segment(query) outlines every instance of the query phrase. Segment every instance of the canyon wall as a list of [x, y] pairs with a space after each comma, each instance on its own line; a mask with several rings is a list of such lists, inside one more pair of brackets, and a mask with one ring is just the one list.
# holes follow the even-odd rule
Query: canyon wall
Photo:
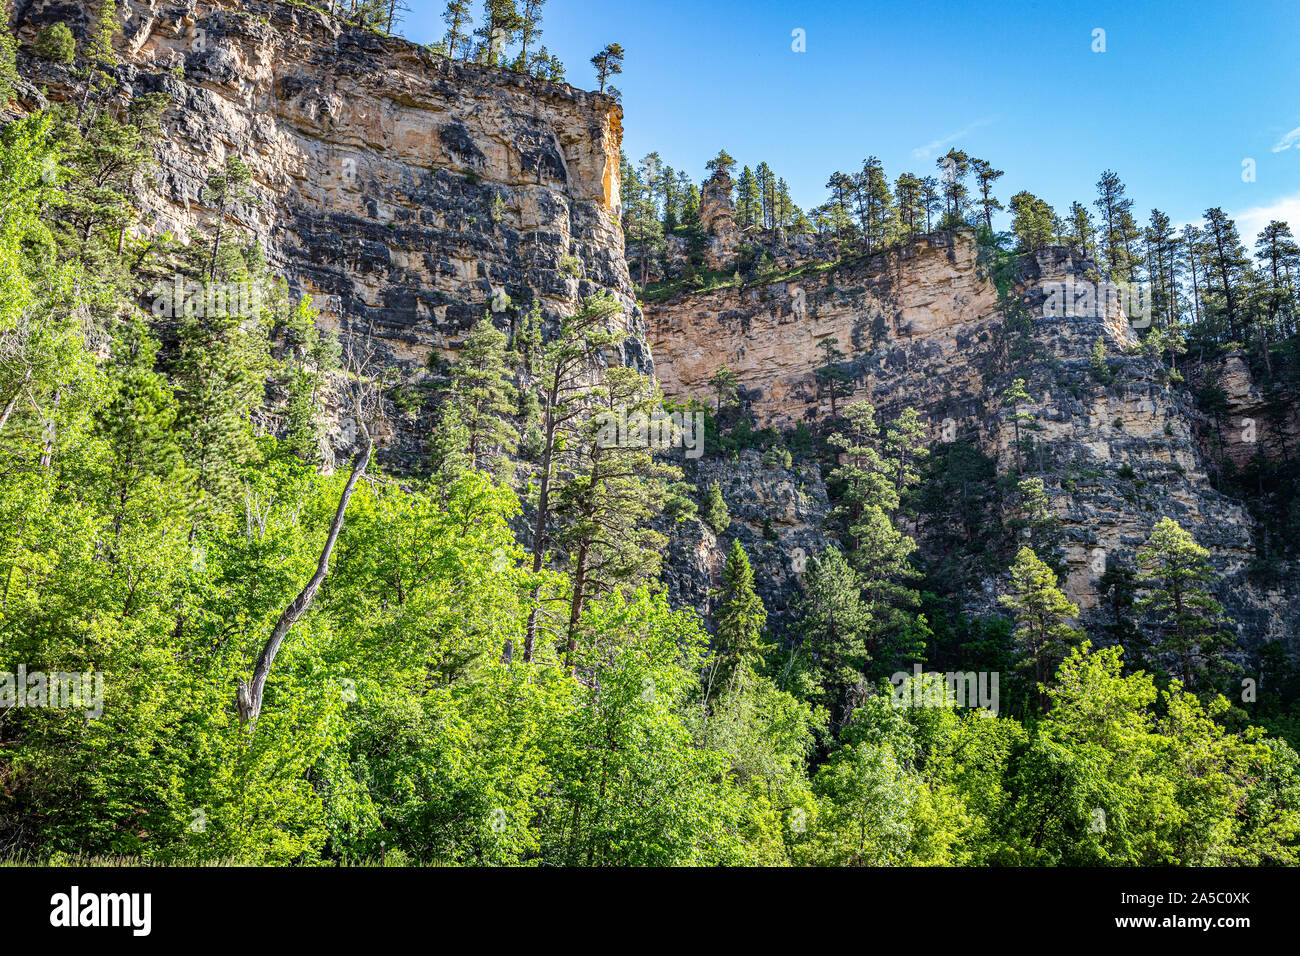
[[[1053, 284], [1088, 281], [1088, 266], [1063, 250], [1047, 250], [1020, 265], [1009, 297], [1000, 298], [989, 263], [982, 262], [972, 234], [958, 232], [840, 266], [778, 282], [699, 293], [646, 307], [654, 362], [666, 394], [674, 398], [709, 397], [708, 377], [724, 363], [737, 373], [744, 396], [760, 425], [783, 427], [829, 420], [830, 398], [818, 389], [814, 370], [825, 363], [820, 343], [834, 337], [854, 394], [837, 401], [868, 400], [886, 422], [910, 406], [929, 426], [932, 444], [964, 438], [994, 458], [1002, 475], [1017, 471], [1012, 411], [1002, 405], [1001, 394], [1012, 378], [1025, 378], [1030, 399], [1019, 406], [1038, 459], [1020, 463], [1026, 475], [1041, 475], [1065, 534], [1066, 592], [1087, 613], [1099, 609], [1099, 576], [1110, 561], [1130, 564], [1161, 516], [1174, 518], [1212, 552], [1216, 569], [1224, 576], [1222, 594], [1249, 645], [1279, 638], [1300, 652], [1300, 578], [1290, 568], [1280, 584], [1264, 586], [1251, 578], [1253, 520], [1243, 506], [1212, 489], [1198, 444], [1193, 399], [1158, 360], [1141, 354], [1133, 328], [1117, 303], [1085, 312], [1047, 308]], [[997, 361], [1005, 313], [1012, 301], [1025, 312], [1025, 357], [1008, 368]], [[994, 612], [1003, 568], [989, 568], [981, 593], [970, 595], [969, 611]], [[1110, 369], [1105, 382], [1092, 372], [1091, 351], [1102, 340]]]
[[[610, 97], [439, 57], [408, 41], [344, 27], [315, 9], [264, 0], [138, 0], [120, 5], [121, 98], [160, 92], [171, 98], [151, 180], [140, 184], [143, 229], [182, 238], [213, 227], [216, 212], [204, 202], [206, 179], [234, 155], [250, 165], [257, 201], [235, 207], [229, 222], [260, 240], [274, 269], [322, 308], [320, 323], [364, 344], [408, 383], [430, 382], [483, 314], [508, 331], [526, 305], [537, 300], [550, 328], [585, 297], [607, 289], [624, 303], [621, 327], [630, 334], [620, 360], [657, 374], [669, 397], [706, 396], [708, 377], [723, 363], [735, 370], [760, 425], [825, 421], [832, 409], [814, 380], [822, 341], [835, 337], [857, 397], [872, 400], [885, 421], [909, 405], [921, 411], [935, 443], [965, 437], [996, 459], [1003, 474], [1016, 469], [1011, 417], [998, 398], [1011, 375], [1028, 380], [1034, 439], [1053, 461], [1043, 472], [1054, 509], [1066, 530], [1067, 592], [1087, 610], [1097, 607], [1098, 554], [1129, 562], [1161, 514], [1176, 518], [1210, 549], [1225, 580], [1224, 596], [1250, 642], [1284, 638], [1296, 654], [1300, 603], [1293, 569], [1271, 588], [1250, 579], [1252, 519], [1240, 505], [1211, 489], [1197, 442], [1192, 400], [1156, 360], [1129, 352], [1136, 338], [1119, 309], [1092, 316], [1046, 314], [1044, 284], [1087, 273], [1063, 251], [1049, 251], [1024, 264], [1015, 282], [1035, 351], [1024, 367], [991, 373], [1007, 308], [970, 234], [950, 234], [836, 267], [806, 269], [799, 278], [684, 296], [641, 312], [629, 276], [619, 219], [620, 108]], [[728, 536], [740, 536], [750, 551], [767, 605], [785, 622], [799, 588], [796, 564], [825, 546], [826, 492], [816, 468], [780, 469], [745, 455], [735, 461], [704, 460], [694, 471], [701, 488], [718, 479], [736, 519], [720, 541], [697, 521], [674, 529], [667, 585], [678, 602], [706, 610]], [[24, 48], [22, 104], [28, 110], [75, 95], [76, 75], [29, 54], [38, 31], [63, 21], [82, 39], [90, 28], [87, 3], [29, 0], [14, 4], [13, 19]], [[427, 401], [400, 411], [385, 463], [402, 470], [420, 467], [432, 406]], [[710, 192], [711, 266], [726, 264], [728, 213]], [[1110, 360], [1114, 380], [1104, 384], [1089, 374], [1089, 353], [1100, 338]], [[1003, 568], [991, 568], [971, 610], [993, 611]], [[1233, 409], [1251, 409], [1249, 383], [1228, 376]], [[347, 447], [336, 422], [335, 446]]]
[[[408, 382], [420, 382], [439, 358], [452, 355], [474, 321], [487, 314], [505, 331], [535, 299], [550, 326], [587, 296], [607, 289], [622, 299], [627, 362], [647, 368], [642, 319], [627, 273], [618, 215], [622, 109], [610, 97], [497, 69], [451, 61], [410, 42], [345, 27], [314, 8], [264, 0], [136, 0], [119, 6], [122, 98], [160, 91], [171, 98], [152, 182], [141, 183], [143, 229], [187, 240], [192, 230], [211, 228], [215, 212], [203, 202], [208, 174], [236, 155], [251, 167], [257, 203], [237, 206], [230, 219], [263, 244], [272, 266], [322, 309], [320, 325], [363, 337], [378, 363], [399, 368]], [[64, 21], [82, 38], [89, 29], [88, 3], [30, 0], [14, 10], [18, 36], [27, 52], [42, 27]], [[69, 70], [29, 56], [22, 71], [31, 81], [23, 96], [29, 107], [66, 96], [79, 85]], [[416, 411], [398, 424], [389, 464], [416, 466], [429, 425]]]

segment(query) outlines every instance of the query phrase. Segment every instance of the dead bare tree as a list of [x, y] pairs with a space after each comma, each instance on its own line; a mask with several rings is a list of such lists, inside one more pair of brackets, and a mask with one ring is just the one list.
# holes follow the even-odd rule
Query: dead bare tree
[[265, 686], [275, 659], [289, 631], [309, 608], [328, 573], [332, 552], [343, 527], [348, 506], [358, 484], [366, 472], [374, 446], [372, 429], [383, 417], [383, 407], [379, 387], [369, 375], [371, 353], [361, 355], [354, 341], [350, 339], [344, 359], [344, 367], [349, 380], [348, 389], [361, 445], [353, 459], [351, 472], [341, 495], [314, 573], [303, 589], [279, 617], [256, 662], [251, 681], [239, 681], [236, 702], [241, 724], [250, 735], [254, 732], [262, 704]]

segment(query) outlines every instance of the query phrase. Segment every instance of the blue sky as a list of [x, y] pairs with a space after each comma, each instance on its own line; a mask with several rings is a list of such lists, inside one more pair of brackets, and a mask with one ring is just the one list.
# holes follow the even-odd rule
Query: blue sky
[[[867, 155], [879, 155], [891, 179], [903, 170], [934, 174], [934, 159], [953, 143], [1005, 170], [998, 198], [1026, 188], [1064, 211], [1073, 199], [1091, 202], [1100, 171], [1115, 168], [1127, 186], [1142, 222], [1156, 205], [1178, 222], [1195, 221], [1206, 207], [1218, 204], [1239, 218], [1247, 242], [1270, 217], [1287, 219], [1300, 234], [1300, 3], [1295, 0], [1192, 0], [1108, 2], [1073, 0], [826, 0], [800, 3], [771, 0], [548, 0], [542, 41], [565, 62], [572, 84], [595, 87], [589, 57], [608, 41], [620, 42], [627, 51], [624, 74], [614, 81], [623, 92], [626, 150], [633, 159], [658, 149], [665, 162], [703, 179], [705, 162], [723, 146], [745, 165], [767, 160], [805, 209], [824, 201], [826, 178], [836, 167], [853, 172]], [[415, 40], [430, 41], [442, 33], [442, 0], [410, 0], [405, 32]], [[805, 31], [806, 53], [792, 52], [792, 30]], [[1255, 161], [1255, 182], [1243, 182], [1242, 163]], [[1105, 52], [1093, 52], [1095, 29], [1105, 30]]]

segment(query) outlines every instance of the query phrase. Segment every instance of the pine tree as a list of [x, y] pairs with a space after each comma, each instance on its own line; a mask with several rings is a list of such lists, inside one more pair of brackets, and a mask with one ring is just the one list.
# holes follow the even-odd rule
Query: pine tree
[[853, 182], [857, 194], [862, 238], [867, 252], [880, 248], [886, 244], [890, 227], [897, 213], [881, 161], [873, 156], [864, 161], [862, 169]]
[[1023, 476], [1023, 467], [1021, 455], [1021, 444], [1020, 427], [1022, 422], [1033, 422], [1033, 415], [1020, 412], [1020, 405], [1032, 400], [1026, 389], [1025, 380], [1017, 378], [1002, 394], [1002, 406], [1011, 409], [1011, 419], [1013, 426], [1016, 453], [1017, 475]]
[[469, 43], [471, 19], [469, 0], [450, 0], [442, 18], [448, 27], [444, 42], [447, 57], [454, 59], [459, 52], [463, 54]]
[[970, 170], [970, 159], [965, 152], [953, 147], [942, 157], [936, 160], [936, 165], [944, 171], [942, 179], [942, 189], [945, 206], [945, 216], [940, 226], [947, 229], [965, 222], [965, 208], [968, 197], [968, 192], [965, 182]]
[[620, 44], [614, 43], [607, 45], [589, 61], [596, 68], [599, 84], [598, 88], [601, 93], [606, 92], [606, 84], [611, 77], [621, 74], [624, 56], [624, 51]]
[[[540, 417], [538, 457], [531, 549], [533, 574], [540, 573], [553, 538], [552, 515], [555, 505], [557, 475], [563, 470], [573, 471], [572, 452], [578, 445], [586, 406], [585, 399], [590, 371], [601, 349], [617, 347], [623, 336], [610, 330], [615, 317], [621, 313], [621, 306], [612, 295], [606, 294], [586, 300], [578, 312], [562, 319], [556, 336], [537, 351], [530, 386], [538, 399]], [[540, 612], [535, 606], [529, 613], [524, 650], [524, 662], [533, 660]]]
[[1191, 309], [1193, 323], [1199, 326], [1204, 316], [1202, 305], [1202, 293], [1205, 287], [1204, 247], [1202, 231], [1196, 226], [1189, 224], [1184, 226], [1181, 239], [1184, 266], [1192, 284]]
[[811, 655], [824, 679], [826, 705], [840, 727], [846, 724], [865, 691], [865, 673], [871, 658], [868, 648], [872, 622], [870, 610], [862, 599], [854, 571], [840, 551], [831, 547], [819, 558], [814, 558], [810, 563], [798, 627], [806, 653]]
[[1184, 686], [1190, 690], [1200, 684], [1231, 638], [1225, 629], [1224, 607], [1210, 594], [1216, 578], [1208, 560], [1210, 554], [1172, 519], [1165, 517], [1156, 524], [1147, 542], [1137, 553], [1139, 571], [1138, 584], [1145, 594], [1136, 604], [1137, 611], [1152, 617], [1160, 634], [1158, 650], [1176, 657]]
[[223, 507], [232, 503], [237, 492], [237, 470], [254, 456], [252, 413], [263, 397], [265, 377], [268, 367], [264, 333], [243, 330], [238, 316], [186, 316], [179, 328], [179, 357], [173, 372], [179, 406], [177, 423], [186, 456], [194, 469], [194, 487], [203, 506]]
[[903, 492], [920, 482], [915, 463], [929, 452], [924, 448], [924, 429], [915, 411], [909, 408], [881, 434], [875, 422], [873, 406], [865, 402], [854, 402], [844, 410], [842, 430], [829, 437], [828, 443], [839, 452], [840, 465], [829, 475], [832, 481], [843, 484], [842, 501], [835, 513], [844, 521], [852, 547], [848, 556], [855, 571], [862, 598], [872, 619], [868, 644], [874, 660], [882, 657], [887, 649], [894, 659], [914, 659], [922, 649], [928, 626], [914, 613], [920, 606], [920, 595], [908, 584], [921, 576], [909, 563], [917, 544], [894, 525]]
[[[37, 37], [35, 47], [37, 54], [49, 61], [63, 65], [72, 65], [75, 61], [76, 49], [75, 40], [67, 24], [60, 22], [46, 26]], [[4, 37], [0, 34], [0, 47], [4, 42]]]
[[435, 489], [445, 498], [448, 491], [455, 481], [475, 466], [470, 451], [470, 435], [461, 418], [459, 408], [455, 402], [447, 401], [441, 407], [434, 432], [430, 439], [430, 486]]
[[1179, 280], [1180, 274], [1178, 250], [1179, 243], [1178, 236], [1168, 216], [1158, 209], [1153, 209], [1144, 236], [1147, 252], [1147, 274], [1149, 278], [1153, 324], [1156, 329], [1168, 329], [1179, 325]]
[[543, 32], [541, 28], [542, 10], [546, 0], [522, 0], [522, 7], [519, 12], [519, 20], [518, 37], [521, 44], [521, 49], [514, 66], [516, 72], [528, 72], [529, 62], [529, 48], [540, 39]]
[[1045, 563], [1059, 575], [1065, 574], [1064, 540], [1060, 521], [1052, 510], [1044, 482], [1041, 478], [1024, 478], [1017, 483], [1017, 503], [1014, 517], [1011, 521], [1009, 530], [1026, 540], [1036, 555], [1043, 556]]
[[507, 381], [506, 346], [508, 335], [496, 329], [490, 318], [484, 317], [475, 324], [462, 346], [450, 371], [450, 403], [455, 406], [459, 420], [468, 433], [468, 451], [472, 467], [486, 471], [503, 456], [512, 454], [518, 447], [518, 432], [511, 419], [516, 409], [516, 389]]
[[720, 149], [717, 155], [706, 162], [706, 169], [712, 174], [724, 173], [729, 177], [732, 171], [737, 164], [736, 160], [724, 149]]
[[236, 204], [255, 202], [251, 187], [252, 181], [251, 169], [238, 157], [233, 155], [227, 159], [223, 169], [209, 173], [204, 198], [214, 210], [214, 236], [208, 270], [209, 281], [216, 281], [226, 218]]
[[841, 501], [835, 510], [849, 528], [861, 520], [868, 506], [877, 505], [893, 511], [898, 507], [898, 490], [889, 479], [889, 467], [880, 451], [880, 439], [873, 406], [867, 402], [853, 402], [844, 409], [840, 428], [827, 438], [828, 444], [837, 450], [839, 463], [829, 476], [832, 481], [843, 484]]
[[1068, 247], [1076, 253], [1089, 260], [1095, 260], [1097, 255], [1096, 246], [1096, 229], [1090, 212], [1084, 205], [1076, 201], [1072, 203], [1065, 236], [1063, 237]]
[[82, 51], [83, 64], [77, 69], [77, 76], [83, 80], [85, 88], [80, 105], [76, 109], [81, 132], [85, 133], [93, 127], [102, 110], [104, 103], [117, 85], [116, 70], [120, 63], [113, 43], [120, 31], [115, 0], [102, 0], [95, 17], [90, 39]]
[[[756, 217], [754, 223], [760, 230], [769, 230], [774, 232], [773, 209], [773, 194], [775, 186], [774, 176], [766, 162], [760, 162], [754, 173], [754, 187], [757, 194]], [[775, 242], [774, 233], [769, 240]]]
[[755, 591], [753, 571], [748, 557], [739, 540], [734, 540], [722, 572], [723, 586], [710, 592], [716, 604], [713, 613], [715, 628], [715, 650], [713, 664], [709, 671], [705, 689], [706, 699], [730, 684], [739, 676], [760, 666], [770, 646], [762, 642], [767, 615], [762, 601]]
[[326, 373], [338, 368], [338, 343], [332, 333], [322, 334], [315, 323], [319, 313], [309, 296], [304, 296], [291, 306], [287, 283], [281, 281], [274, 284], [268, 309], [273, 338], [283, 343], [284, 349], [276, 375], [288, 396], [284, 430], [284, 448], [307, 465], [320, 462], [325, 419], [322, 395], [325, 390]]
[[739, 380], [733, 371], [727, 365], [721, 365], [715, 371], [708, 381], [714, 392], [716, 405], [716, 413], [720, 416], [724, 407], [729, 407], [739, 404], [738, 390]]
[[593, 597], [634, 588], [652, 578], [657, 572], [667, 538], [646, 523], [661, 512], [671, 484], [681, 478], [681, 470], [658, 461], [648, 440], [630, 433], [610, 441], [610, 422], [624, 415], [629, 424], [640, 415], [648, 419], [662, 408], [662, 395], [655, 380], [630, 367], [603, 367], [598, 382], [586, 391], [583, 401], [588, 411], [580, 428], [573, 435], [577, 450], [570, 473], [556, 490], [557, 539], [569, 556], [571, 598], [566, 633], [565, 666], [571, 670], [576, 666], [584, 608]]
[[651, 154], [642, 160], [639, 172], [623, 159], [621, 163], [622, 224], [627, 242], [637, 247], [640, 265], [642, 291], [646, 288], [649, 280], [649, 262], [652, 255], [664, 245], [663, 225], [655, 203], [658, 181], [657, 154]]
[[986, 228], [990, 235], [993, 233], [992, 218], [993, 212], [1003, 210], [1003, 206], [992, 194], [992, 189], [995, 182], [1004, 175], [1004, 171], [996, 169], [987, 160], [972, 158], [971, 163], [976, 179], [976, 184], [980, 197], [978, 203], [982, 210]]
[[1012, 231], [1019, 241], [1021, 251], [1029, 253], [1035, 252], [1051, 244], [1054, 240], [1056, 219], [1053, 208], [1040, 198], [1025, 190], [1013, 195], [1010, 201], [1010, 208], [1013, 215]]
[[[1053, 667], [1072, 647], [1083, 639], [1083, 632], [1066, 622], [1078, 616], [1079, 610], [1057, 587], [1057, 575], [1028, 547], [1021, 547], [1011, 567], [1011, 593], [1000, 598], [999, 603], [1013, 611], [1016, 627], [1013, 636], [1032, 663], [1036, 683], [1045, 688]], [[1046, 701], [1045, 691], [1040, 691], [1040, 704], [1045, 707]]]
[[1107, 275], [1115, 282], [1130, 281], [1133, 277], [1133, 251], [1131, 245], [1136, 229], [1132, 216], [1133, 200], [1125, 197], [1125, 186], [1114, 171], [1105, 170], [1097, 183], [1098, 197], [1094, 204], [1100, 213], [1101, 251]]
[[122, 255], [127, 229], [135, 215], [134, 180], [153, 160], [153, 144], [161, 132], [157, 121], [168, 100], [165, 95], [147, 94], [136, 98], [125, 121], [107, 111], [98, 112], [86, 131], [71, 121], [59, 124], [69, 175], [62, 189], [63, 200], [54, 229], [65, 259], [75, 260], [105, 286], [121, 288], [126, 282]]
[[1294, 334], [1297, 327], [1297, 313], [1300, 309], [1300, 301], [1296, 296], [1296, 279], [1300, 274], [1300, 245], [1294, 240], [1291, 228], [1287, 223], [1273, 219], [1258, 235], [1255, 248], [1263, 270], [1266, 292], [1267, 325], [1272, 327], [1275, 336], [1280, 338]]
[[1090, 373], [1096, 381], [1103, 385], [1107, 385], [1114, 381], [1114, 374], [1108, 365], [1106, 343], [1103, 336], [1098, 336], [1091, 349], [1089, 365]]
[[896, 181], [894, 189], [898, 205], [898, 213], [902, 238], [905, 242], [909, 241], [922, 231], [921, 224], [926, 215], [923, 192], [924, 188], [921, 179], [910, 173], [901, 173]]
[[1204, 245], [1206, 253], [1206, 293], [1210, 294], [1208, 313], [1213, 321], [1221, 315], [1226, 323], [1226, 332], [1230, 340], [1245, 343], [1248, 337], [1241, 291], [1250, 278], [1250, 259], [1241, 241], [1235, 224], [1218, 206], [1205, 210]]
[[523, 22], [517, 7], [516, 0], [484, 0], [484, 18], [481, 25], [473, 34], [480, 39], [477, 48], [478, 60], [488, 66], [498, 66], [502, 64], [505, 51], [511, 46], [522, 27]]
[[823, 354], [824, 364], [815, 370], [814, 374], [820, 390], [830, 398], [832, 422], [838, 419], [838, 399], [853, 395], [854, 383], [842, 366], [846, 355], [838, 347], [838, 338], [829, 337], [818, 342]]
[[746, 165], [736, 180], [736, 223], [743, 230], [759, 225], [761, 220], [761, 198], [756, 177]]
[[926, 176], [919, 180], [921, 185], [920, 196], [920, 202], [925, 214], [926, 230], [927, 234], [933, 230], [933, 220], [941, 208], [943, 202], [940, 191], [940, 182], [932, 176]]
[[[152, 479], [161, 479], [166, 485], [184, 476], [184, 461], [174, 428], [177, 412], [175, 400], [165, 378], [154, 370], [158, 346], [143, 322], [136, 317], [124, 331], [116, 344], [112, 377], [112, 396], [104, 413], [96, 419], [96, 434], [104, 441], [108, 454], [104, 480], [105, 512], [113, 522], [113, 543], [110, 547], [110, 560], [115, 560], [126, 520], [147, 500], [167, 501], [169, 496], [158, 496]], [[171, 507], [184, 507], [180, 494], [170, 497]], [[160, 520], [165, 516], [154, 513], [153, 520]]]
[[726, 531], [732, 521], [718, 481], [715, 480], [710, 484], [702, 515], [704, 522], [719, 535]]

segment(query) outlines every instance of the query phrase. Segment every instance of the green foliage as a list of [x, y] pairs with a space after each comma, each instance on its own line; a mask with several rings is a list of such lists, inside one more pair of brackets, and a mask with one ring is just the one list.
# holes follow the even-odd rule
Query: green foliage
[[1213, 597], [1210, 589], [1216, 578], [1208, 560], [1210, 554], [1172, 519], [1165, 517], [1156, 524], [1147, 542], [1138, 552], [1139, 585], [1145, 592], [1136, 605], [1138, 612], [1151, 615], [1160, 636], [1157, 650], [1177, 660], [1175, 671], [1187, 688], [1202, 688], [1211, 677], [1210, 671], [1219, 666], [1221, 652], [1234, 643], [1225, 627], [1223, 606]]
[[[609, 359], [624, 342], [618, 300], [600, 295], [544, 330], [539, 303], [520, 315], [513, 343], [487, 320], [477, 323], [448, 373], [425, 474], [393, 479], [376, 463], [350, 499], [325, 581], [276, 657], [255, 735], [241, 726], [235, 692], [282, 614], [318, 566], [348, 475], [330, 474], [322, 396], [341, 379], [358, 388], [371, 380], [360, 368], [339, 372], [338, 343], [318, 329], [315, 307], [272, 276], [238, 219], [255, 197], [250, 170], [235, 156], [210, 175], [205, 200], [217, 212], [187, 247], [167, 237], [135, 238], [135, 190], [152, 154], [162, 100], [140, 96], [127, 112], [114, 113], [116, 6], [99, 4], [83, 65], [85, 101], [6, 124], [0, 138], [0, 669], [102, 676], [103, 697], [90, 708], [17, 706], [0, 678], [0, 847], [29, 856], [124, 855], [155, 863], [342, 864], [372, 860], [463, 865], [800, 865], [1295, 864], [1300, 843], [1300, 759], [1286, 742], [1262, 735], [1216, 694], [1225, 630], [1206, 553], [1171, 521], [1160, 522], [1133, 568], [1109, 566], [1101, 590], [1115, 639], [1135, 643], [1133, 619], [1151, 623], [1151, 659], [1183, 674], [1169, 683], [1124, 668], [1120, 648], [1094, 651], [1070, 621], [1076, 614], [1049, 563], [1057, 530], [1041, 478], [1020, 480], [1009, 525], [1031, 542], [1011, 566], [1010, 621], [964, 618], [957, 605], [919, 592], [914, 526], [987, 569], [1001, 560], [994, 463], [964, 441], [928, 446], [921, 417], [909, 411], [882, 426], [868, 404], [840, 405], [852, 378], [832, 339], [818, 374], [836, 420], [824, 437], [837, 509], [827, 531], [844, 542], [790, 571], [805, 587], [792, 635], [777, 648], [745, 545], [753, 531], [738, 526], [711, 603], [712, 642], [696, 612], [671, 608], [656, 574], [667, 543], [658, 514], [685, 521], [696, 509], [681, 475], [634, 438], [608, 439], [608, 413], [654, 412], [664, 403], [655, 382]], [[1005, 670], [1006, 705], [996, 714], [897, 705], [881, 677], [924, 656], [932, 664]], [[868, 160], [853, 207], [862, 243], [878, 248], [895, 228], [889, 184]], [[246, 283], [263, 291], [250, 308], [157, 307], [159, 276], [207, 290]], [[973, 202], [959, 179], [944, 188], [950, 220], [991, 215], [996, 170], [955, 150], [982, 190]], [[743, 413], [727, 432], [728, 448], [763, 446], [765, 465], [790, 468], [791, 454]], [[781, 219], [781, 182], [760, 165], [755, 227]], [[494, 18], [516, 11], [521, 46], [537, 41], [540, 4], [494, 4]], [[702, 513], [721, 535], [732, 524], [716, 480]], [[1043, 693], [1029, 716], [1030, 687], [1010, 672], [1017, 657], [1030, 659]], [[671, 209], [687, 230], [699, 198], [681, 189]], [[807, 461], [820, 449], [804, 425], [788, 446]], [[1018, 428], [1029, 389], [1018, 380], [1006, 396]], [[1277, 648], [1260, 652], [1261, 666], [1289, 681]], [[904, 184], [914, 233], [922, 187]], [[1286, 730], [1295, 716], [1261, 707], [1261, 717]], [[501, 475], [525, 475], [526, 506]], [[725, 411], [737, 382], [720, 381], [718, 408]]]
[[515, 451], [518, 444], [518, 430], [511, 421], [517, 400], [515, 387], [507, 380], [507, 335], [496, 329], [491, 319], [486, 316], [477, 322], [464, 342], [451, 369], [448, 402], [454, 406], [457, 418], [467, 432], [469, 465], [483, 471], [492, 463]]
[[1111, 384], [1115, 377], [1107, 361], [1105, 339], [1099, 336], [1093, 344], [1090, 355], [1089, 370], [1090, 375], [1098, 382], [1103, 385]]
[[731, 518], [726, 503], [723, 497], [720, 484], [716, 480], [710, 483], [706, 500], [703, 509], [703, 521], [718, 534], [722, 534], [730, 526]]
[[53, 62], [69, 66], [75, 61], [75, 41], [70, 29], [65, 23], [59, 22], [43, 28], [36, 38], [35, 49], [38, 55]]
[[753, 669], [761, 663], [769, 646], [763, 643], [762, 638], [766, 622], [766, 611], [754, 588], [754, 576], [746, 551], [738, 540], [733, 542], [722, 572], [723, 584], [710, 595], [716, 603], [713, 615], [715, 626], [715, 651], [714, 660], [706, 686], [706, 695], [721, 691], [737, 678], [738, 669]]
[[1013, 636], [1029, 663], [1040, 686], [1044, 685], [1058, 660], [1083, 637], [1082, 631], [1067, 622], [1079, 614], [1078, 606], [1072, 603], [1057, 586], [1057, 574], [1028, 547], [1022, 547], [1011, 567], [1011, 593], [1000, 598], [1000, 602], [1014, 613], [1016, 627]]
[[7, 105], [14, 99], [18, 77], [16, 61], [17, 51], [17, 44], [7, 24], [0, 25], [0, 105]]

